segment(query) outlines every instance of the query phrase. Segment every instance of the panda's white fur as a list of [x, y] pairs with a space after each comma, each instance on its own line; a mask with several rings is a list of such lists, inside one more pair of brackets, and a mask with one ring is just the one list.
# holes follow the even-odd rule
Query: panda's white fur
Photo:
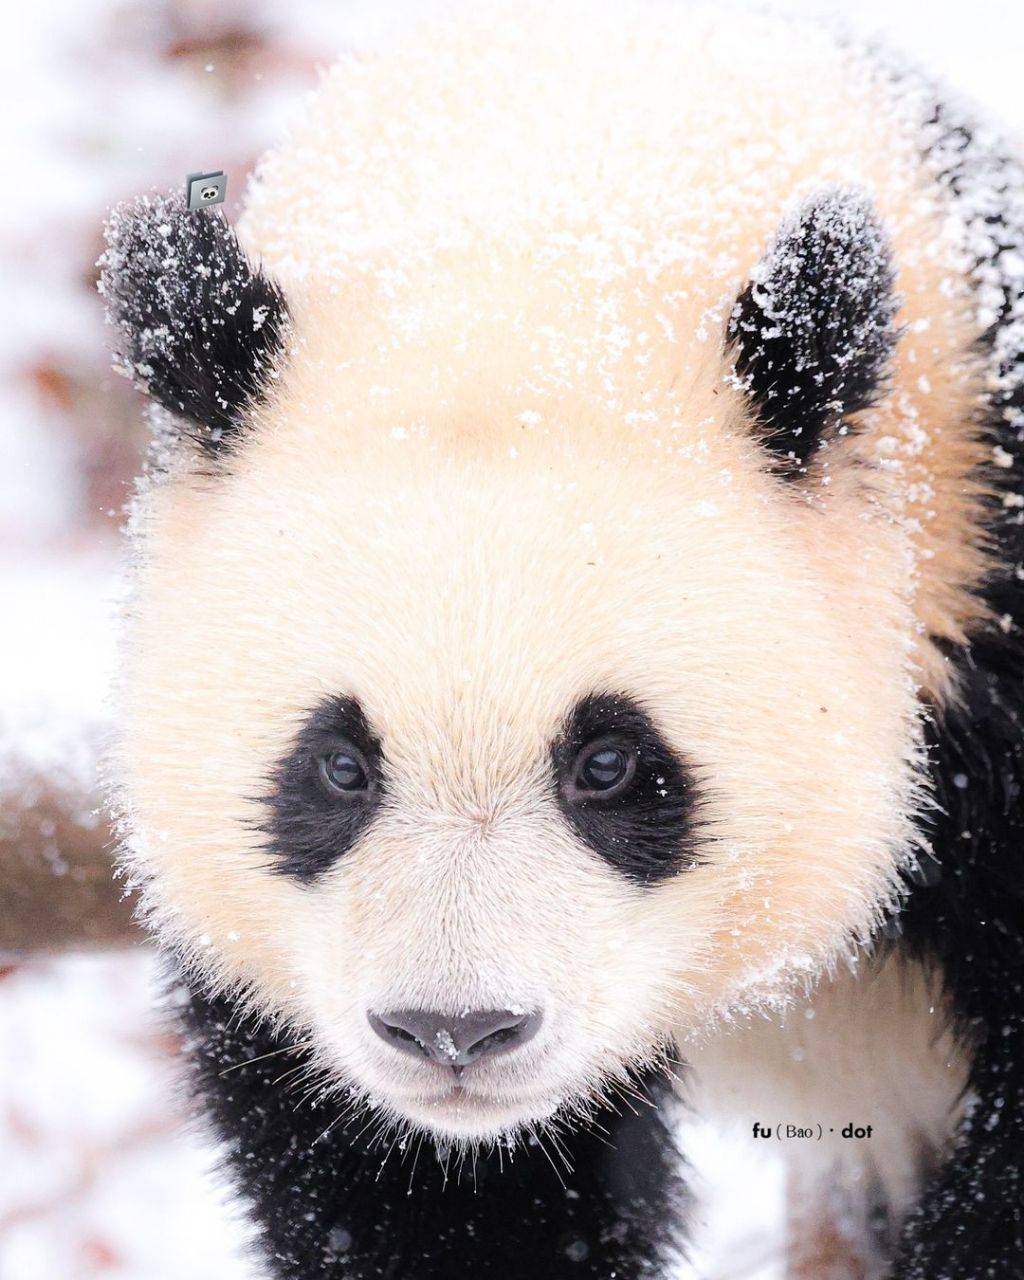
[[[126, 662], [122, 758], [133, 833], [132, 855], [155, 926], [203, 972], [309, 1035], [322, 1064], [396, 1116], [446, 1138], [487, 1138], [577, 1105], [668, 1042], [693, 1066], [708, 1105], [748, 1120], [856, 1120], [865, 1059], [884, 1113], [914, 1120], [872, 1151], [898, 1205], [909, 1203], [918, 1169], [907, 1143], [943, 1143], [964, 1076], [927, 976], [891, 966], [861, 982], [852, 953], [872, 932], [915, 848], [909, 816], [920, 802], [919, 696], [955, 697], [937, 640], [959, 641], [978, 621], [985, 562], [972, 469], [984, 452], [973, 425], [984, 376], [959, 224], [923, 168], [913, 109], [872, 65], [826, 36], [753, 17], [717, 18], [632, 2], [625, 8], [515, 5], [429, 22], [388, 55], [349, 60], [327, 75], [289, 139], [261, 164], [240, 229], [245, 246], [284, 287], [292, 323], [274, 391], [223, 472], [185, 461], [143, 495], [135, 521], [140, 551]], [[832, 186], [866, 193], [892, 241], [900, 305], [891, 394], [815, 458], [806, 484], [789, 487], [770, 474], [723, 336], [733, 301], [784, 221], [805, 197]], [[650, 889], [632, 885], [573, 838], [546, 786], [549, 745], [571, 705], [595, 689], [637, 698], [696, 772], [703, 862]], [[268, 867], [256, 797], [312, 704], [337, 692], [357, 696], [381, 740], [395, 781], [389, 808], [368, 837], [311, 887]], [[465, 1007], [543, 1007], [545, 1025], [528, 1047], [480, 1068], [458, 1099], [442, 1097], [429, 1070], [372, 1037], [367, 1009], [419, 1005], [456, 1013]]]

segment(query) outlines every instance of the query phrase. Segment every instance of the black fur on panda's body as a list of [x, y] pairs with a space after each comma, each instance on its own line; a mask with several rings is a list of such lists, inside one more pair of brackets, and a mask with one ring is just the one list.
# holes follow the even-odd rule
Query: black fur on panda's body
[[[687, 1201], [662, 1080], [638, 1081], [638, 1096], [598, 1113], [589, 1127], [566, 1127], [548, 1137], [440, 1163], [428, 1143], [395, 1149], [376, 1141], [373, 1113], [340, 1118], [281, 1085], [289, 1073], [316, 1070], [310, 1050], [222, 997], [212, 998], [197, 988], [188, 995], [183, 1014], [199, 1092], [225, 1151], [231, 1178], [251, 1207], [271, 1272], [283, 1280], [454, 1280], [465, 1277], [631, 1280], [661, 1276], [682, 1247]], [[1023, 357], [1006, 335], [1021, 308], [1020, 293], [1008, 287], [1000, 316], [984, 341], [1003, 352], [1005, 382], [992, 390], [987, 423], [992, 442], [1013, 465], [989, 467], [995, 571], [985, 590], [996, 624], [964, 645], [947, 649], [963, 691], [957, 703], [928, 722], [927, 747], [936, 803], [920, 817], [931, 851], [875, 950], [892, 950], [940, 970], [955, 1029], [970, 1060], [965, 1116], [952, 1149], [927, 1176], [918, 1204], [903, 1225], [889, 1274], [892, 1280], [996, 1280], [1024, 1275], [1024, 579], [1024, 523], [1012, 489], [1024, 467], [1024, 378], [1011, 376]], [[805, 383], [806, 365], [768, 354], [751, 298], [742, 299], [731, 329], [739, 359], [784, 472], [799, 471], [842, 414], [834, 411], [848, 386], [853, 410], [876, 394], [892, 339], [882, 283], [867, 318], [838, 317], [839, 337], [847, 339], [851, 326], [869, 337], [860, 382], [842, 373], [829, 395]], [[991, 240], [978, 253], [981, 276], [1003, 248], [1024, 251], [1023, 179], [1012, 162], [969, 145], [971, 132], [941, 109], [930, 124], [933, 165], [957, 198], [973, 188], [972, 168], [987, 164], [994, 203], [978, 215]], [[818, 279], [810, 295], [815, 307], [830, 306], [829, 279]], [[828, 258], [816, 253], [814, 263], [827, 273]]]
[[[931, 856], [930, 870], [914, 884], [896, 922], [899, 945], [916, 958], [940, 968], [957, 1032], [967, 1046], [970, 1063], [967, 1111], [952, 1152], [925, 1185], [917, 1210], [908, 1219], [891, 1275], [894, 1280], [939, 1280], [943, 1277], [1017, 1277], [1024, 1273], [1024, 629], [1024, 513], [1016, 501], [1024, 458], [1024, 352], [1008, 329], [1021, 315], [1022, 291], [1004, 286], [1000, 314], [983, 341], [996, 352], [990, 363], [999, 369], [985, 421], [989, 440], [1005, 462], [986, 477], [993, 488], [989, 526], [999, 568], [984, 590], [995, 624], [967, 645], [948, 649], [962, 689], [958, 704], [929, 719], [926, 739], [935, 804], [923, 820]], [[1015, 160], [974, 149], [973, 131], [940, 105], [929, 123], [932, 161], [958, 198], [978, 189], [992, 193], [977, 215], [988, 240], [978, 258], [978, 274], [983, 278], [1000, 252], [1024, 248], [1024, 176]]]

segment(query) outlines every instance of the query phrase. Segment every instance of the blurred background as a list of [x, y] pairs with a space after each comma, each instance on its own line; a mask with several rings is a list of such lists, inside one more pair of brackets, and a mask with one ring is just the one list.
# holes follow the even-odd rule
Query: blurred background
[[[0, 53], [5, 190], [0, 212], [0, 671], [0, 1280], [254, 1280], [241, 1217], [209, 1174], [214, 1153], [188, 1122], [176, 1075], [176, 1043], [160, 1024], [155, 960], [133, 930], [130, 904], [110, 878], [111, 837], [98, 778], [123, 576], [119, 531], [143, 447], [142, 405], [131, 386], [111, 373], [95, 274], [105, 212], [117, 200], [180, 183], [188, 171], [225, 168], [229, 176], [228, 215], [233, 216], [255, 158], [282, 130], [323, 67], [344, 49], [385, 42], [418, 7], [389, 0], [36, 0], [6, 9]], [[1024, 137], [1024, 7], [1016, 0], [807, 2], [800, 10], [838, 15], [859, 27], [880, 32], [999, 114], [1010, 132]], [[785, 1205], [780, 1172], [741, 1144], [692, 1127], [685, 1138], [707, 1200], [694, 1267], [701, 1280], [777, 1280]]]

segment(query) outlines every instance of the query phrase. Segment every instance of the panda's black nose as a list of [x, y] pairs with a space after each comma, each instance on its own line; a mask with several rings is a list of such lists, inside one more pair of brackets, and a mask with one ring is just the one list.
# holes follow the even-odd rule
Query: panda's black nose
[[368, 1018], [375, 1033], [398, 1050], [459, 1070], [484, 1057], [493, 1057], [519, 1047], [534, 1036], [542, 1020], [539, 1011], [530, 1013], [519, 1010], [478, 1010], [455, 1015], [412, 1009], [378, 1014], [369, 1011]]

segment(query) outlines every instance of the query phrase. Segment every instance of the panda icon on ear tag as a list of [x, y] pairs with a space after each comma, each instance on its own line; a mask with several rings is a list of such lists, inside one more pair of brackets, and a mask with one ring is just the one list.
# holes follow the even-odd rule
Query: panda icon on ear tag
[[226, 196], [227, 177], [224, 171], [196, 172], [186, 176], [186, 198], [187, 208], [191, 211], [223, 203]]

